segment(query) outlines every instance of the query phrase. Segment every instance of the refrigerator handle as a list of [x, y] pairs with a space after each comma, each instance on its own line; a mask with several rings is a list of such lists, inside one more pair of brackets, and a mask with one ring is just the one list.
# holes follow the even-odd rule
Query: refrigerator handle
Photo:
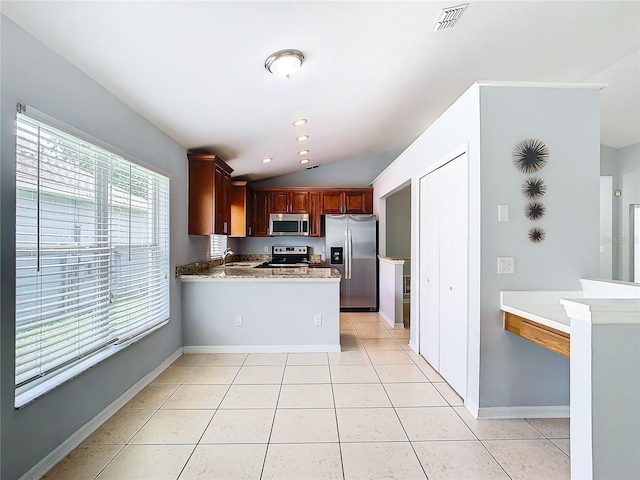
[[348, 229], [347, 232], [347, 246], [348, 252], [347, 256], [348, 266], [348, 279], [351, 279], [352, 273], [352, 234], [350, 229]]

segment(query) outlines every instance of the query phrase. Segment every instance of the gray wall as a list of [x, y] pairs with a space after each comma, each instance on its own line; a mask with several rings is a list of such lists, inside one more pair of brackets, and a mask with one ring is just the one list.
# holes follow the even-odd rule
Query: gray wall
[[2, 15], [0, 24], [2, 82], [1, 87], [1, 218], [1, 275], [0, 370], [1, 466], [0, 479], [9, 480], [18, 478], [182, 346], [180, 286], [176, 279], [171, 282], [171, 321], [168, 325], [19, 410], [14, 410], [14, 335], [15, 253], [14, 244], [15, 204], [14, 167], [15, 149], [14, 128], [17, 103], [24, 103], [83, 131], [147, 163], [171, 174], [171, 268], [202, 258], [197, 252], [205, 252], [205, 239], [188, 237], [185, 212], [187, 208], [187, 172], [186, 150], [139, 116], [78, 70]]
[[613, 198], [613, 278], [619, 280], [630, 281], [630, 260], [629, 256], [631, 236], [629, 225], [629, 205], [640, 204], [640, 144], [635, 144], [619, 149], [604, 146], [600, 146], [600, 175], [613, 176], [613, 191], [620, 190], [622, 196]]
[[253, 183], [256, 187], [368, 187], [375, 177], [381, 172], [401, 153], [402, 148], [389, 151], [363, 156], [321, 166], [311, 170], [304, 170], [290, 174], [284, 175]]
[[[569, 405], [569, 360], [503, 330], [499, 296], [501, 290], [581, 290], [580, 278], [597, 277], [599, 272], [599, 179], [600, 172], [599, 123], [599, 91], [594, 89], [548, 88], [481, 88], [481, 113], [482, 269], [480, 406], [492, 407], [511, 406], [552, 406]], [[545, 141], [550, 153], [548, 165], [535, 174], [547, 182], [548, 190], [541, 200], [547, 208], [546, 216], [536, 222], [529, 221], [523, 214], [527, 201], [520, 191], [522, 182], [529, 176], [518, 171], [512, 164], [511, 154], [515, 145], [526, 137]], [[497, 256], [513, 256], [515, 260], [515, 274], [501, 276], [496, 271]], [[546, 240], [539, 244], [530, 243], [526, 232], [534, 225], [539, 225], [547, 231]], [[497, 204], [510, 204], [510, 222], [497, 222]]]
[[325, 237], [248, 237], [246, 238], [228, 238], [228, 246], [236, 253], [242, 253], [247, 254], [251, 253], [260, 254], [271, 254], [271, 248], [273, 245], [284, 246], [296, 246], [305, 245], [311, 248], [310, 253], [315, 254], [320, 254], [324, 260], [324, 255]]
[[620, 279], [630, 281], [630, 246], [631, 241], [630, 222], [630, 215], [629, 206], [635, 204], [640, 204], [640, 144], [635, 144], [618, 150], [618, 156], [617, 156], [620, 187], [621, 193], [621, 197], [614, 197], [614, 211], [618, 212], [620, 216], [619, 224], [619, 230], [614, 231], [614, 237], [617, 236], [619, 241], [620, 257]]
[[[408, 186], [386, 198], [386, 255], [390, 257], [396, 257], [411, 258], [411, 185]], [[403, 269], [403, 275], [410, 275], [410, 270], [411, 262], [406, 260]]]
[[387, 256], [396, 257], [410, 257], [411, 249], [411, 240], [410, 236], [411, 226], [411, 187], [410, 185], [386, 198], [386, 214], [387, 218], [386, 227], [386, 252]]

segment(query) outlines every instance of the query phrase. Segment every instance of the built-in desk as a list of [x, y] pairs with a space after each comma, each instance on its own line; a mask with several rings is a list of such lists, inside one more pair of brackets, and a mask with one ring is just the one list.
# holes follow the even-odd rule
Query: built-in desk
[[509, 292], [501, 292], [501, 308], [504, 313], [504, 329], [512, 333], [566, 357], [570, 357], [570, 320], [560, 300], [568, 298], [582, 298], [582, 291], [538, 291], [534, 292], [520, 291], [513, 291]]

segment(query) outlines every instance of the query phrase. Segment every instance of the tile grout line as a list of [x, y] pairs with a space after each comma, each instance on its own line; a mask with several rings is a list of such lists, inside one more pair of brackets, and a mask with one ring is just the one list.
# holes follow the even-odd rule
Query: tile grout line
[[[400, 418], [395, 406], [392, 401], [376, 369], [372, 361], [372, 364], [377, 375], [383, 390], [384, 391], [398, 421], [414, 454], [417, 461], [424, 474], [426, 479], [428, 479], [428, 476], [424, 467], [419, 457], [407, 432], [405, 427]], [[363, 341], [363, 346], [367, 355], [371, 362], [371, 358], [367, 349]], [[399, 343], [396, 338], [392, 336], [392, 337], [399, 346]], [[361, 338], [359, 332], [357, 332], [359, 337]]]
[[283, 383], [286, 370], [286, 366], [288, 361], [289, 354], [287, 352], [284, 364], [282, 375], [280, 382], [278, 394], [275, 405], [271, 427], [269, 433], [269, 437], [267, 440], [262, 466], [260, 473], [260, 480], [263, 477], [266, 464], [266, 461], [269, 450], [269, 446], [271, 445], [271, 437], [272, 435], [278, 408], [279, 401], [282, 390]]
[[[179, 473], [176, 480], [181, 476], [189, 462], [193, 456], [201, 441], [219, 409], [219, 408], [230, 389], [244, 363], [248, 357], [248, 354], [244, 359], [242, 364], [236, 373], [234, 377], [227, 387], [227, 389], [217, 406], [214, 410], [214, 412], [211, 418], [208, 422], [193, 449]], [[208, 353], [203, 359], [196, 367], [192, 373], [185, 381], [185, 383], [198, 368], [203, 365], [205, 360], [209, 357]], [[173, 394], [163, 403], [163, 405], [170, 399]], [[181, 386], [185, 385], [183, 381]], [[187, 409], [190, 410], [197, 410], [195, 409]]]
[[[340, 466], [343, 480], [344, 480], [345, 476], [344, 469], [344, 462], [342, 450], [342, 443], [340, 439], [340, 430], [338, 425], [337, 410], [335, 398], [335, 394], [333, 386], [333, 382], [330, 361], [328, 366], [329, 370], [329, 377], [331, 388], [333, 407], [334, 414], [338, 441], [339, 454], [340, 458]], [[353, 325], [350, 314], [347, 314], [352, 325]]]

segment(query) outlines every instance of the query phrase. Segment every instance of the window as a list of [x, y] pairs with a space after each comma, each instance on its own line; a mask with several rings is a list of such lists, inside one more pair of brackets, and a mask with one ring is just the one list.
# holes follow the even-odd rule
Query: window
[[227, 248], [227, 235], [210, 235], [209, 248], [209, 255], [211, 259], [222, 258], [223, 253]]
[[64, 371], [83, 369], [96, 362], [96, 358], [166, 323], [169, 317], [169, 178], [129, 161], [122, 157], [19, 112], [17, 117], [16, 144], [16, 365], [15, 373], [16, 407], [64, 381]]

